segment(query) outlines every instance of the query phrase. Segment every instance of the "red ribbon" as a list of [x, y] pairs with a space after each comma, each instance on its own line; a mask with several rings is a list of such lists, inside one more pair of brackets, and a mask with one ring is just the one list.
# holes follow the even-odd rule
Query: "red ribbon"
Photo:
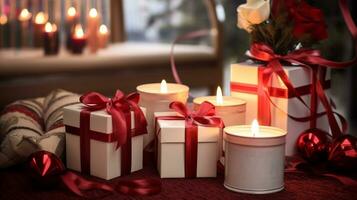
[[122, 194], [133, 195], [151, 195], [158, 194], [161, 190], [161, 184], [160, 180], [156, 179], [145, 179], [123, 180], [118, 181], [116, 184], [109, 184], [101, 182], [88, 180], [77, 174], [67, 170], [59, 157], [54, 154], [50, 152], [44, 151], [39, 151], [34, 153], [29, 156], [29, 168], [33, 171], [30, 171], [35, 179], [36, 177], [34, 184], [39, 183], [45, 186], [52, 184], [58, 180], [61, 180], [64, 185], [71, 191], [79, 196], [88, 197], [94, 197], [86, 195], [83, 191], [98, 190], [106, 191], [112, 193], [118, 192]]
[[[90, 174], [90, 139], [96, 139], [103, 141], [112, 142], [113, 140], [117, 142], [116, 148], [121, 147], [121, 175], [131, 174], [131, 137], [134, 135], [146, 134], [146, 126], [147, 124], [143, 113], [138, 105], [139, 98], [139, 94], [135, 93], [126, 96], [119, 90], [117, 90], [115, 96], [111, 99], [104, 96], [98, 93], [94, 92], [87, 93], [80, 97], [80, 101], [85, 105], [84, 109], [80, 112], [80, 129], [76, 129], [72, 127], [65, 127], [68, 133], [76, 134], [76, 133], [80, 135], [80, 146], [81, 172], [83, 173]], [[89, 130], [90, 122], [90, 112], [104, 109], [112, 116], [113, 134], [102, 134]], [[131, 111], [133, 111], [135, 116], [135, 125], [133, 135], [131, 129]]]
[[206, 101], [201, 104], [197, 111], [191, 111], [181, 102], [175, 102], [170, 103], [170, 108], [180, 114], [179, 116], [160, 116], [155, 119], [155, 130], [157, 130], [156, 139], [156, 157], [158, 152], [157, 150], [158, 142], [157, 138], [160, 131], [157, 128], [157, 124], [158, 120], [185, 120], [185, 178], [195, 178], [197, 175], [197, 162], [198, 140], [198, 126], [215, 127], [223, 128], [223, 121], [219, 118], [215, 116], [215, 106], [212, 104]]
[[[338, 136], [345, 132], [347, 128], [347, 124], [340, 114], [339, 116], [342, 126], [342, 131], [340, 128], [334, 115], [335, 113], [324, 91], [323, 84], [327, 68], [344, 68], [354, 64], [357, 62], [357, 57], [355, 56], [352, 60], [345, 62], [336, 62], [321, 58], [319, 50], [305, 49], [294, 50], [286, 55], [281, 55], [275, 54], [271, 47], [260, 43], [255, 43], [251, 45], [249, 58], [265, 62], [265, 65], [259, 67], [258, 78], [258, 118], [261, 124], [270, 125], [271, 121], [270, 103], [277, 107], [270, 99], [269, 85], [273, 74], [276, 74], [282, 81], [292, 96], [297, 98], [302, 104], [310, 110], [311, 115], [307, 117], [299, 118], [290, 115], [288, 116], [298, 121], [310, 121], [311, 128], [315, 126], [317, 117], [325, 114], [327, 115], [331, 130], [334, 137]], [[312, 83], [310, 87], [311, 99], [309, 107], [301, 97], [300, 91], [295, 88], [290, 81], [281, 64], [282, 61], [285, 62], [297, 64], [310, 70], [312, 74]], [[357, 39], [357, 29], [352, 19], [345, 0], [340, 0], [339, 3], [344, 19], [355, 42]], [[326, 111], [323, 113], [316, 113], [317, 107], [317, 98], [319, 98]]]

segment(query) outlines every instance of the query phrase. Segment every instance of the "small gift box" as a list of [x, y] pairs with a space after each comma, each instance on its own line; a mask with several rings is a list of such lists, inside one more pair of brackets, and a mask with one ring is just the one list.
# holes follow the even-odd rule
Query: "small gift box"
[[[208, 102], [204, 102], [201, 107], [197, 112], [189, 113], [185, 108], [181, 102], [173, 102], [170, 107], [175, 107], [174, 104], [181, 104], [181, 111], [178, 107], [173, 109], [179, 112], [158, 112], [154, 113], [156, 124], [156, 128], [157, 133], [156, 137], [157, 157], [157, 167], [161, 178], [177, 178], [212, 177], [216, 177], [217, 161], [218, 139], [223, 126], [221, 119], [214, 117], [211, 111], [214, 113], [214, 106]], [[206, 107], [207, 110], [202, 112], [202, 107]]]
[[[315, 122], [307, 120], [303, 122], [294, 119], [288, 116], [302, 118], [311, 116], [311, 112], [313, 101], [316, 101], [316, 114], [325, 111], [319, 99], [311, 99], [312, 83], [312, 78], [311, 71], [306, 68], [298, 66], [283, 66], [284, 71], [295, 90], [299, 93], [302, 99], [306, 104], [305, 106], [299, 99], [295, 97], [292, 91], [287, 88], [281, 79], [274, 72], [267, 84], [266, 89], [268, 91], [269, 97], [265, 93], [263, 79], [265, 67], [261, 64], [256, 64], [251, 61], [245, 62], [231, 65], [231, 95], [237, 97], [246, 101], [246, 123], [251, 123], [254, 119], [258, 119], [259, 123], [267, 125], [275, 126], [287, 131], [286, 146], [286, 155], [292, 155], [296, 153], [296, 144], [298, 136], [304, 131], [313, 126], [329, 132], [329, 124], [326, 115], [319, 116]], [[330, 85], [330, 75], [328, 72], [322, 83], [325, 92], [328, 92]], [[261, 85], [262, 90], [258, 89]]]
[[142, 169], [143, 163], [143, 135], [146, 131], [145, 109], [137, 107], [138, 95], [133, 95], [124, 97], [121, 92], [117, 93], [113, 99], [109, 99], [96, 93], [90, 93], [81, 97], [82, 104], [71, 105], [64, 108], [64, 122], [66, 130], [66, 159], [68, 168], [108, 180], [125, 174]]

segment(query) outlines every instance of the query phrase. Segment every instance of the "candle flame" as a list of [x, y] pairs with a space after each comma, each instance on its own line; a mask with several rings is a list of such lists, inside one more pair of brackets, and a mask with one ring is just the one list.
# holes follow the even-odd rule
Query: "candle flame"
[[163, 79], [160, 85], [160, 93], [167, 93], [168, 91], [167, 83], [166, 83], [165, 79]]
[[52, 26], [50, 22], [47, 22], [45, 26], [45, 32], [49, 33], [53, 31]]
[[57, 25], [56, 24], [52, 24], [52, 31], [55, 32], [57, 31]]
[[96, 9], [94, 8], [92, 8], [91, 10], [90, 8], [89, 15], [92, 19], [93, 18], [97, 17], [98, 14]]
[[99, 33], [102, 34], [103, 34], [103, 35], [108, 33], [108, 29], [106, 25], [102, 24], [99, 29]]
[[74, 17], [76, 14], [76, 9], [74, 7], [70, 7], [67, 11], [67, 15], [71, 17]]
[[84, 34], [81, 24], [77, 24], [75, 27], [74, 36], [76, 38], [84, 38]]
[[46, 23], [48, 19], [47, 15], [43, 12], [40, 12], [36, 14], [35, 19], [35, 23], [38, 24], [44, 24]]
[[222, 105], [223, 103], [223, 98], [222, 91], [220, 86], [217, 87], [216, 96], [216, 100], [217, 104]]
[[6, 15], [4, 14], [3, 13], [0, 17], [0, 23], [1, 25], [5, 25], [8, 21], [8, 19]]
[[22, 9], [18, 18], [20, 21], [24, 21], [31, 20], [29, 19], [33, 16], [32, 15], [28, 10], [29, 9], [24, 8], [26, 9]]
[[257, 120], [255, 118], [252, 123], [251, 130], [251, 131], [253, 135], [253, 137], [254, 137], [259, 134], [259, 124]]

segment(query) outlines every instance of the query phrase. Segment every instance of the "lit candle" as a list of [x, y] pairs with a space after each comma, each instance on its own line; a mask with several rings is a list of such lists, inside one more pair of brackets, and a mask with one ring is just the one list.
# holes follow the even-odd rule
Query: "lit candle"
[[66, 47], [69, 51], [71, 48], [72, 43], [71, 41], [72, 35], [74, 30], [73, 30], [75, 26], [77, 23], [78, 17], [76, 9], [74, 7], [70, 7], [67, 11], [66, 20]]
[[59, 40], [57, 26], [48, 22], [47, 22], [45, 26], [44, 35], [43, 33], [44, 41], [44, 49], [45, 55], [54, 55], [58, 54], [59, 44]]
[[198, 108], [201, 103], [205, 101], [207, 101], [215, 105], [216, 109], [216, 115], [217, 115], [222, 118], [226, 126], [236, 125], [240, 125], [245, 124], [245, 108], [246, 102], [242, 100], [235, 97], [228, 96], [224, 96], [222, 95], [222, 91], [220, 87], [217, 87], [217, 89], [216, 96], [210, 96], [198, 97], [193, 100], [193, 101], [195, 108]]
[[29, 22], [32, 16], [32, 14], [25, 8], [26, 9], [22, 9], [19, 15], [18, 20], [20, 21], [21, 25], [21, 44], [22, 46], [26, 46], [28, 45], [28, 41], [29, 31], [28, 33], [29, 26]]
[[[217, 90], [216, 96], [207, 96], [195, 98], [193, 101], [194, 105], [194, 109], [197, 109], [202, 102], [207, 101], [215, 105], [216, 115], [220, 117], [223, 121], [226, 127], [227, 126], [237, 125], [241, 125], [245, 124], [245, 110], [246, 102], [237, 98], [229, 96], [224, 96], [222, 95], [222, 91], [220, 87], [218, 87]], [[223, 164], [223, 160], [221, 157], [222, 151], [224, 151], [224, 147], [222, 133], [219, 137], [218, 146], [218, 160], [219, 158]]]
[[107, 44], [109, 37], [109, 33], [108, 29], [106, 25], [102, 24], [99, 29], [98, 34], [98, 38], [99, 48], [104, 48], [108, 45]]
[[284, 172], [285, 150], [285, 140], [286, 132], [283, 130], [278, 128], [267, 126], [260, 126], [256, 120], [251, 125], [229, 126], [224, 129], [224, 139], [226, 147], [225, 158], [225, 178], [224, 185], [227, 189], [238, 192], [256, 194], [261, 194], [277, 192], [283, 190], [284, 186]]
[[140, 95], [139, 105], [146, 108], [146, 116], [148, 124], [148, 133], [144, 137], [144, 144], [145, 146], [151, 142], [154, 138], [154, 112], [170, 111], [169, 104], [174, 101], [178, 101], [186, 103], [188, 98], [189, 87], [181, 84], [168, 83], [164, 80], [160, 83], [155, 83], [139, 85], [137, 89]]
[[8, 36], [7, 38], [9, 26], [8, 25], [8, 19], [6, 15], [5, 14], [1, 14], [0, 17], [0, 48], [7, 47], [8, 45], [7, 46], [8, 40]]
[[46, 22], [48, 21], [48, 16], [43, 12], [38, 12], [35, 17], [34, 24], [34, 43], [35, 47], [42, 47], [43, 45], [43, 34]]
[[74, 29], [74, 32], [71, 39], [72, 43], [72, 48], [71, 46], [72, 53], [77, 54], [82, 54], [83, 52], [83, 50], [86, 44], [86, 38], [83, 30], [81, 25], [79, 24], [77, 24]]
[[98, 39], [97, 34], [99, 29], [100, 19], [100, 18], [96, 9], [95, 8], [91, 8], [93, 9], [90, 9], [87, 21], [87, 29], [88, 45], [89, 51], [92, 53], [96, 53], [98, 49]]

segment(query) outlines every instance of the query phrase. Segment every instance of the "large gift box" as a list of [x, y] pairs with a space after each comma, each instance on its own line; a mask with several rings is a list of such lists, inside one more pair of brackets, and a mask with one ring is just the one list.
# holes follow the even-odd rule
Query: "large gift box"
[[[67, 168], [85, 173], [108, 180], [122, 175], [142, 169], [143, 165], [143, 135], [145, 131], [139, 132], [134, 130], [135, 124], [135, 115], [133, 111], [130, 111], [130, 122], [127, 122], [130, 126], [128, 131], [130, 131], [131, 137], [127, 139], [127, 143], [117, 148], [117, 142], [113, 133], [113, 129], [112, 116], [105, 110], [90, 111], [90, 116], [87, 120], [83, 115], [85, 108], [83, 103], [64, 107], [64, 122], [66, 129], [66, 152]], [[145, 109], [141, 107], [142, 113], [145, 113]], [[125, 167], [127, 172], [123, 171]]]
[[[248, 61], [231, 65], [231, 95], [237, 97], [246, 101], [246, 123], [250, 123], [255, 119], [261, 122], [269, 118], [271, 126], [275, 126], [287, 131], [286, 146], [286, 155], [292, 155], [296, 153], [296, 140], [301, 133], [311, 127], [310, 121], [301, 122], [291, 118], [289, 115], [300, 118], [306, 117], [312, 115], [309, 108], [311, 103], [311, 91], [310, 89], [312, 81], [311, 71], [309, 69], [298, 66], [283, 66], [283, 68], [290, 81], [296, 90], [307, 105], [306, 106], [294, 96], [291, 91], [289, 91], [280, 78], [275, 74], [273, 74], [268, 84], [267, 89], [270, 97], [268, 98], [264, 97], [266, 93], [259, 93], [258, 85], [263, 84], [261, 80], [264, 70], [262, 64], [256, 64], [249, 60]], [[329, 127], [327, 117], [323, 115], [316, 120], [316, 127], [329, 132]], [[322, 85], [327, 93], [329, 91], [330, 83], [330, 74], [328, 72]], [[319, 100], [316, 100], [317, 104], [316, 112], [319, 113], [325, 111]], [[270, 108], [267, 114], [266, 112], [268, 107]]]
[[[177, 178], [212, 177], [216, 177], [217, 163], [218, 139], [221, 129], [219, 126], [213, 126], [195, 125], [194, 131], [196, 131], [194, 138], [196, 142], [193, 142], [188, 138], [187, 127], [190, 126], [181, 115], [176, 112], [157, 112], [154, 114], [156, 121], [156, 125], [157, 137], [156, 141], [157, 147], [157, 167], [161, 178]], [[190, 145], [196, 146], [193, 144], [197, 144], [196, 148], [191, 148]]]

